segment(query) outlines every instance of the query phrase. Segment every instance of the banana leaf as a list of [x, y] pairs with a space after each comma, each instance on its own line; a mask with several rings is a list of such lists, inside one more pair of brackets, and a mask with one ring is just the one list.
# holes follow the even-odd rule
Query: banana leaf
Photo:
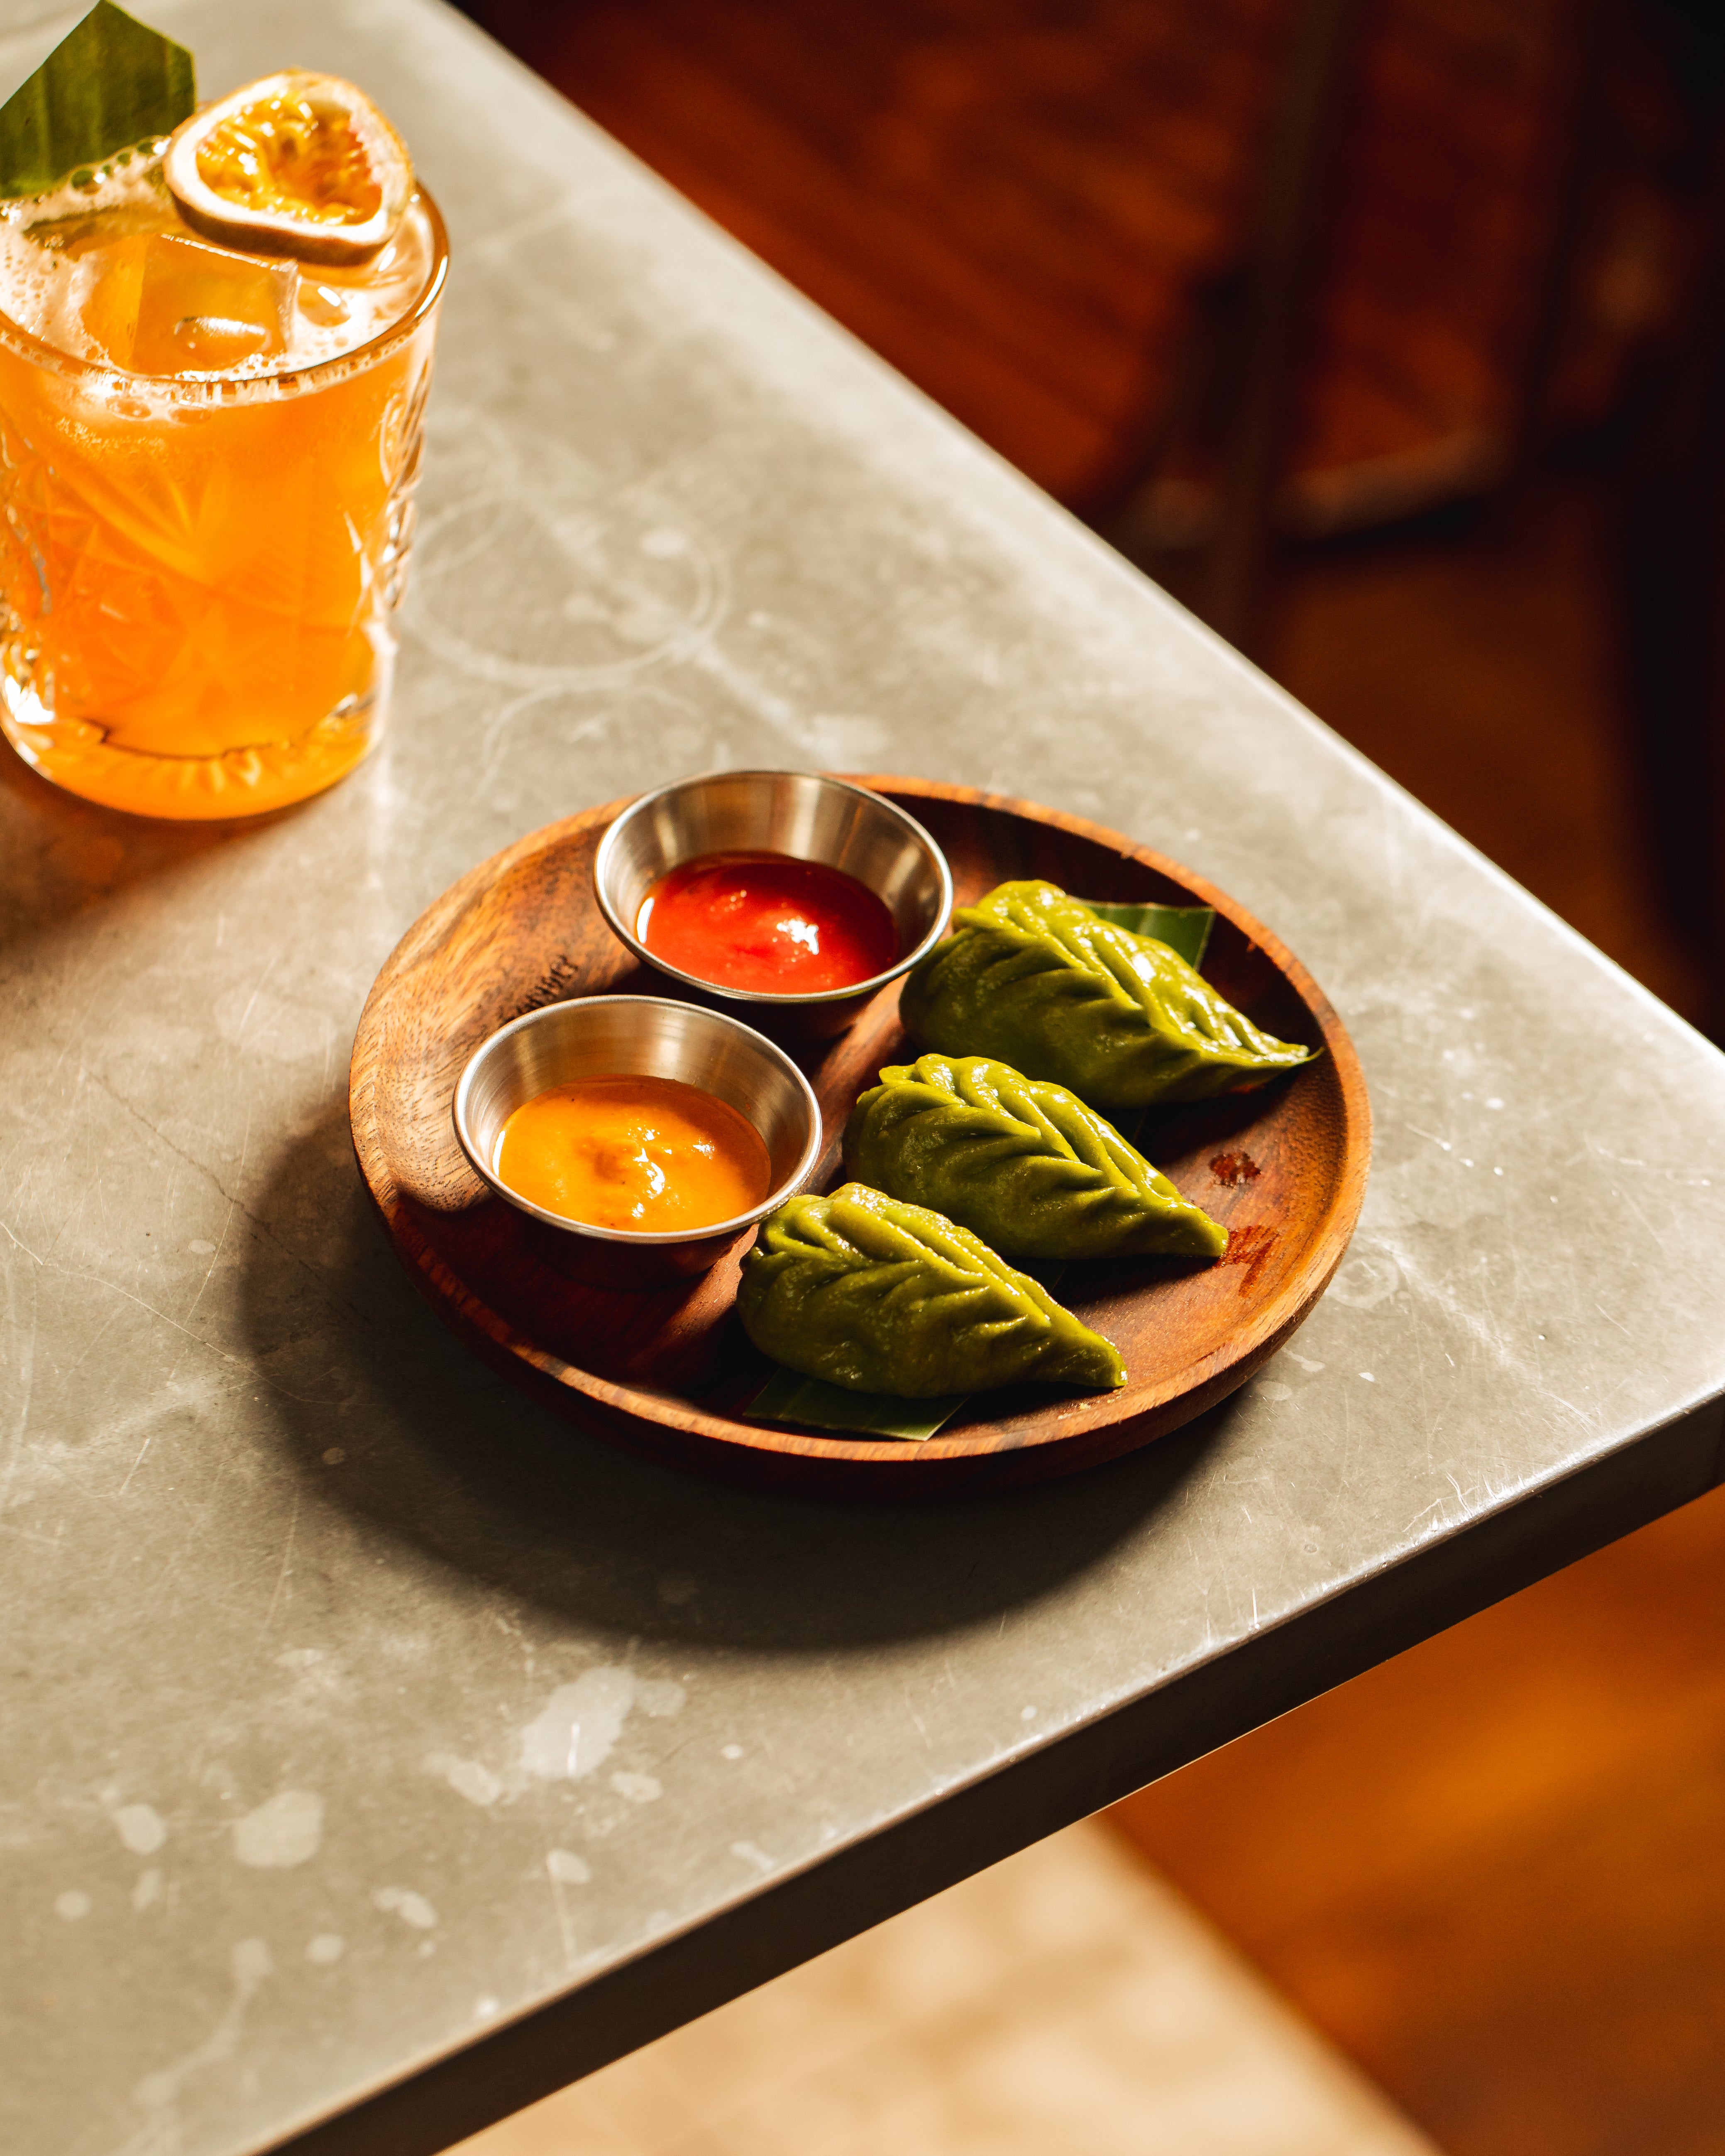
[[927, 1399], [907, 1399], [857, 1392], [778, 1368], [760, 1393], [742, 1412], [750, 1419], [816, 1427], [855, 1435], [871, 1435], [919, 1443], [936, 1435], [966, 1401], [963, 1394]]
[[1214, 910], [1205, 907], [1177, 907], [1150, 904], [1083, 901], [1091, 911], [1113, 924], [1154, 938], [1168, 945], [1195, 969], [1200, 969], [1214, 920]]
[[139, 142], [170, 133], [196, 109], [194, 62], [187, 49], [132, 18], [109, 0], [100, 0], [0, 110], [0, 196], [33, 196]]

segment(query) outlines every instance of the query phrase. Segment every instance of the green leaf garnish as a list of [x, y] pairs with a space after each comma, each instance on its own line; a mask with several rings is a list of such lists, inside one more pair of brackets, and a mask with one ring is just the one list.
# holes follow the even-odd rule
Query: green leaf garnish
[[965, 1394], [916, 1400], [854, 1391], [780, 1368], [742, 1412], [750, 1418], [920, 1442], [934, 1435], [964, 1403]]
[[196, 110], [194, 60], [187, 49], [135, 20], [107, 0], [99, 1], [0, 110], [0, 195], [13, 197], [42, 194], [82, 169], [99, 165], [123, 149], [171, 132]]
[[1163, 942], [1196, 970], [1200, 967], [1214, 920], [1214, 910], [1205, 907], [1177, 907], [1157, 905], [1086, 901], [1081, 901], [1093, 913], [1111, 923]]

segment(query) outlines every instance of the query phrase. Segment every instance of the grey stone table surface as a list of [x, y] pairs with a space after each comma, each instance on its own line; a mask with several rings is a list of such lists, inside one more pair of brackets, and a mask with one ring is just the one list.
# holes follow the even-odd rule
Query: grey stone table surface
[[[455, 245], [395, 726], [386, 750], [342, 788], [268, 827], [216, 833], [126, 822], [58, 797], [9, 759], [1, 780], [0, 1859], [5, 1872], [0, 2143], [12, 2156], [230, 2156], [272, 2147], [426, 2151], [1710, 1485], [1725, 1355], [1725, 1064], [1682, 1024], [454, 17], [418, 0], [151, 0], [151, 16], [195, 47], [207, 95], [289, 61], [350, 73], [381, 96], [447, 209]], [[1296, 1341], [1223, 1410], [1127, 1461], [1043, 1491], [911, 1510], [737, 1495], [632, 1460], [541, 1413], [444, 1334], [397, 1267], [356, 1175], [344, 1115], [346, 1055], [370, 978], [409, 921], [466, 867], [551, 817], [702, 767], [753, 762], [901, 770], [1020, 792], [1119, 826], [1216, 878], [1300, 952], [1353, 1029], [1376, 1105], [1377, 1162], [1353, 1255]], [[51, 20], [13, 9], [0, 58], [15, 74]]]

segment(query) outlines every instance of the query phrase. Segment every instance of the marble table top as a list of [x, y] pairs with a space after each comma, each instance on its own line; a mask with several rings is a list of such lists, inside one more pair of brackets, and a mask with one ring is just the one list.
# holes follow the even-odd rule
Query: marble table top
[[[327, 796], [264, 828], [221, 832], [131, 823], [56, 796], [8, 757], [0, 775], [0, 2145], [20, 2156], [234, 2156], [263, 2149], [428, 2151], [1121, 1794], [1712, 1483], [1725, 1357], [1725, 1064], [1711, 1047], [455, 16], [423, 0], [150, 0], [149, 17], [194, 48], [207, 95], [288, 62], [352, 74], [385, 104], [447, 212], [454, 246], [393, 733], [371, 765]], [[396, 1265], [357, 1178], [345, 1120], [346, 1057], [370, 979], [408, 923], [466, 867], [550, 818], [706, 766], [747, 762], [904, 771], [1023, 793], [1122, 828], [1215, 879], [1286, 938], [1337, 1003], [1362, 1053], [1376, 1109], [1377, 1160], [1353, 1254], [1297, 1339], [1224, 1409], [1142, 1454], [1060, 1486], [914, 1510], [734, 1494], [627, 1458], [542, 1413], [444, 1334]], [[11, 3], [0, 53], [8, 89], [72, 17]]]

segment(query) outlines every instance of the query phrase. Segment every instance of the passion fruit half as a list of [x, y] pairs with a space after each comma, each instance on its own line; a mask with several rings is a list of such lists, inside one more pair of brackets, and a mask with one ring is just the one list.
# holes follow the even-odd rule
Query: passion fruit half
[[207, 239], [232, 248], [337, 267], [361, 265], [376, 255], [393, 235], [413, 190], [413, 171], [406, 147], [380, 110], [361, 90], [339, 77], [290, 69], [248, 85], [194, 115], [175, 131], [163, 159], [163, 176], [185, 221]]

